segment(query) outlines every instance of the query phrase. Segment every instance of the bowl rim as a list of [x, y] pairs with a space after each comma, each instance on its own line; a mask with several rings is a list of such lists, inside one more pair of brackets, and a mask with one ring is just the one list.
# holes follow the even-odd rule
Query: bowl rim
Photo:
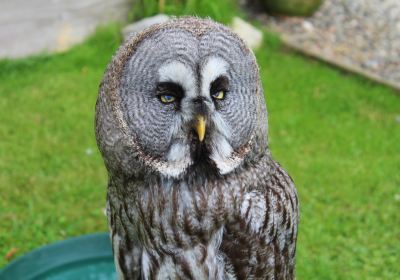
[[108, 261], [113, 260], [111, 245], [108, 233], [100, 232], [102, 233], [96, 233], [83, 235], [55, 242], [35, 249], [17, 258], [0, 270], [0, 279], [5, 280], [9, 279], [16, 280], [30, 280], [37, 279], [39, 276], [61, 267], [76, 263], [89, 262]]

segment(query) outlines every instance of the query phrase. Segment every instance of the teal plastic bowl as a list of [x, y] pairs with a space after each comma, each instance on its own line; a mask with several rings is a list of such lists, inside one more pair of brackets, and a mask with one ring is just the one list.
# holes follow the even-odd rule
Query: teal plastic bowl
[[69, 239], [48, 245], [35, 250], [23, 256], [18, 258], [0, 271], [0, 280], [98, 280], [117, 280], [114, 264], [111, 246], [108, 233], [98, 233], [96, 234], [91, 234]]

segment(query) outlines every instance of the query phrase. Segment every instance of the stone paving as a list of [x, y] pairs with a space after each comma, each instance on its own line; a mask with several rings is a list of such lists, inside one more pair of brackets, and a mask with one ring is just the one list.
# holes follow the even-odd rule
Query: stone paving
[[259, 13], [255, 16], [273, 30], [281, 33], [285, 43], [294, 48], [309, 55], [317, 57], [345, 68], [351, 71], [357, 72], [377, 81], [381, 82], [400, 90], [400, 0], [326, 0], [317, 12], [310, 18], [283, 17], [279, 18]]
[[64, 51], [68, 49], [72, 46], [85, 40], [88, 36], [94, 32], [97, 26], [107, 24], [114, 21], [123, 22], [127, 20], [129, 11], [131, 4], [131, 0], [70, 0], [66, 1], [60, 0], [36, 0], [32, 1], [22, 0], [0, 0], [0, 59], [5, 58], [18, 58], [43, 53], [48, 53]]

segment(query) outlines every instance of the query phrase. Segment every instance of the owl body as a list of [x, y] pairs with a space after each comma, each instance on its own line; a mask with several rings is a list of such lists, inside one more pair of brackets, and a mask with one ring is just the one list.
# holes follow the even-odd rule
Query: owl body
[[239, 38], [226, 27], [208, 20], [186, 17], [151, 27], [125, 43], [117, 52], [110, 64], [101, 85], [96, 110], [96, 137], [109, 174], [107, 209], [116, 267], [121, 279], [294, 279], [295, 256], [298, 218], [298, 202], [295, 188], [290, 177], [272, 158], [268, 149], [267, 132], [267, 115], [256, 62], [252, 53]]

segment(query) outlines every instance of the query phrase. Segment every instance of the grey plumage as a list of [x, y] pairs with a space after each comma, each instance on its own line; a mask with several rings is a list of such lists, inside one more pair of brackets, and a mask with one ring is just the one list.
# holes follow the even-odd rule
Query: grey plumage
[[[96, 107], [96, 138], [109, 174], [107, 210], [116, 265], [122, 279], [293, 279], [298, 219], [298, 203], [295, 188], [290, 177], [270, 156], [267, 138], [267, 114], [257, 65], [253, 54], [238, 37], [227, 28], [209, 20], [187, 17], [151, 27], [128, 41], [119, 49], [109, 65], [102, 82]], [[206, 129], [204, 142], [198, 134], [196, 119], [199, 115], [204, 116]], [[160, 96], [165, 94], [174, 96], [175, 102], [160, 102]], [[223, 91], [223, 98], [215, 98], [213, 92]]]

